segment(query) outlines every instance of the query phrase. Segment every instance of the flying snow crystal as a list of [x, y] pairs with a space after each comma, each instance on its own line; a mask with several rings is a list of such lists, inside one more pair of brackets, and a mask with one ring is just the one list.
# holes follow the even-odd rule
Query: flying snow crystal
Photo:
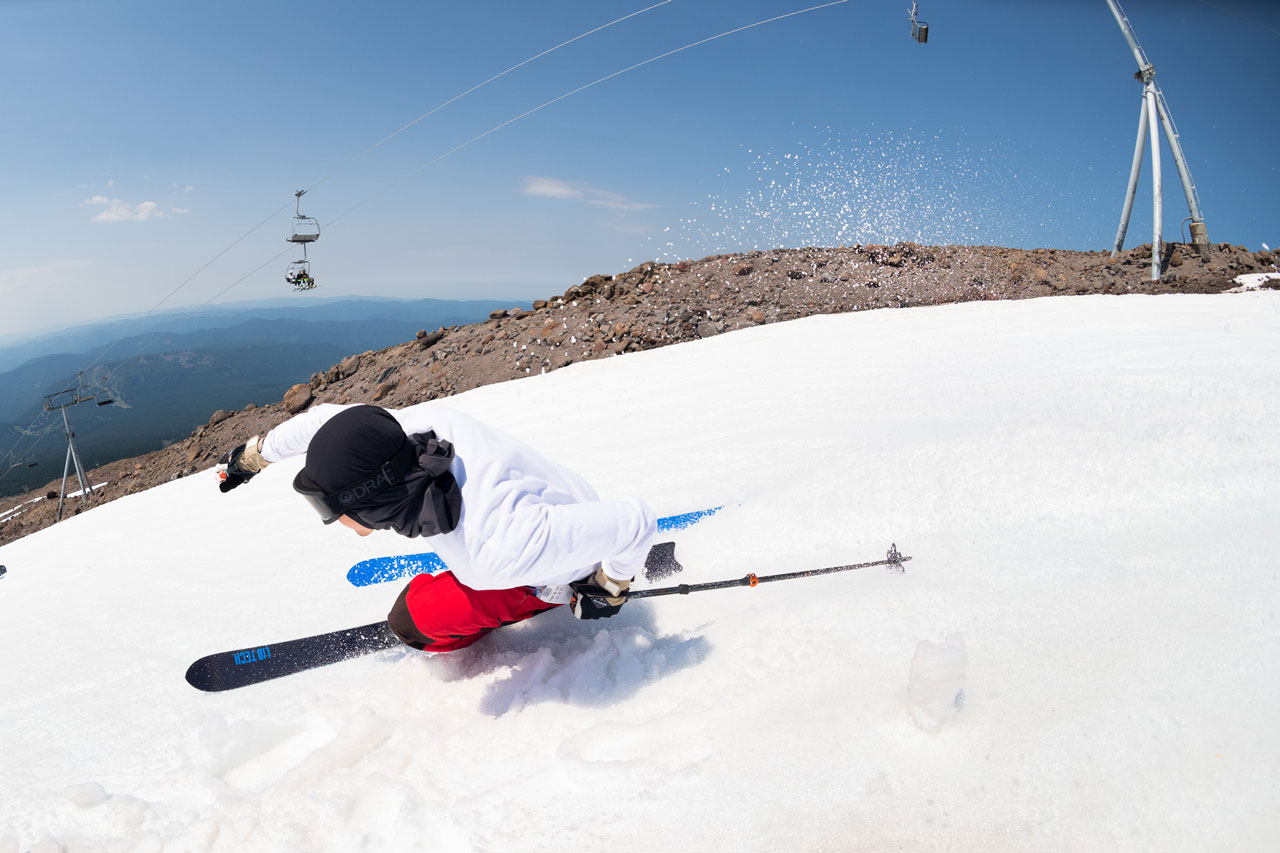
[[907, 704], [915, 725], [928, 732], [936, 732], [954, 719], [964, 709], [967, 655], [961, 633], [952, 633], [941, 645], [923, 639], [918, 645], [911, 664], [907, 693]]
[[1020, 197], [1008, 179], [1004, 152], [971, 151], [962, 139], [950, 141], [941, 133], [899, 136], [887, 131], [849, 140], [828, 128], [825, 141], [813, 146], [799, 141], [795, 152], [742, 150], [754, 159], [741, 180], [728, 177], [729, 169], [717, 174], [719, 188], [691, 206], [706, 211], [705, 217], [680, 218], [674, 252], [656, 251], [660, 261], [747, 250], [755, 247], [788, 248], [910, 241], [928, 244], [993, 243], [1015, 245], [1038, 243], [1042, 229], [1028, 227], [1020, 216], [1009, 216], [1007, 198]]

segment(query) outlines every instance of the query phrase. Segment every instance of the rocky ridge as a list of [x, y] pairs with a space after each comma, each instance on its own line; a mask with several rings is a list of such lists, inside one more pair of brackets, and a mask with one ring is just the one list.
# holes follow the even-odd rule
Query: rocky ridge
[[[984, 300], [1101, 293], [1214, 293], [1234, 289], [1236, 275], [1273, 271], [1280, 258], [1227, 244], [1217, 244], [1207, 256], [1186, 245], [1166, 244], [1166, 274], [1158, 281], [1150, 281], [1151, 245], [1137, 246], [1113, 259], [1105, 252], [902, 244], [760, 251], [671, 263], [647, 262], [619, 275], [595, 275], [556, 296], [533, 302], [533, 310], [496, 311], [487, 322], [419, 332], [416, 339], [386, 349], [353, 355], [289, 389], [280, 402], [233, 412], [217, 411], [187, 439], [141, 457], [117, 461], [89, 471], [96, 492], [91, 501], [69, 500], [64, 515], [212, 467], [223, 452], [318, 402], [368, 402], [394, 408], [449, 396], [483, 385], [539, 374], [577, 362], [679, 343], [744, 328], [820, 314]], [[60, 478], [41, 490], [0, 501], [0, 545], [54, 523]]]

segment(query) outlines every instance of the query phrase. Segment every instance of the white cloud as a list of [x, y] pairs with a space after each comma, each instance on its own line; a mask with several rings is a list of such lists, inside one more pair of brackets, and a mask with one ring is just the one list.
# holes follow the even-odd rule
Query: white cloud
[[552, 178], [531, 176], [525, 178], [522, 192], [527, 195], [580, 201], [593, 205], [623, 211], [631, 211], [652, 208], [653, 204], [633, 201], [618, 193], [596, 188], [582, 182], [570, 182]]
[[82, 206], [104, 206], [104, 209], [93, 217], [92, 222], [112, 223], [127, 221], [142, 221], [172, 215], [181, 215], [191, 212], [187, 209], [179, 208], [161, 209], [157, 202], [145, 201], [131, 207], [130, 205], [118, 198], [110, 198], [100, 195], [95, 195], [81, 203]]
[[580, 199], [582, 195], [582, 190], [566, 182], [556, 179], [537, 177], [525, 177], [523, 193], [528, 195], [568, 199]]

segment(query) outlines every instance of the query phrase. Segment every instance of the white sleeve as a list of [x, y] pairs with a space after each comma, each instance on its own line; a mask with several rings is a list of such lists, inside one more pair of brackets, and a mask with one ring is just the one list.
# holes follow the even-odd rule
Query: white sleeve
[[273, 463], [305, 453], [313, 436], [326, 421], [350, 406], [333, 404], [318, 404], [307, 411], [288, 420], [269, 431], [264, 440], [262, 454], [267, 461]]

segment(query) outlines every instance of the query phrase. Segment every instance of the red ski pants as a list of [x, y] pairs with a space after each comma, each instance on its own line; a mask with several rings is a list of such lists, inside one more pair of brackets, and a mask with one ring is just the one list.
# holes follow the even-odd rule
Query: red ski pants
[[495, 628], [524, 620], [546, 610], [561, 606], [541, 601], [532, 588], [524, 586], [500, 590], [474, 590], [458, 582], [451, 572], [443, 571], [433, 574], [421, 574], [414, 577], [400, 594], [388, 616], [388, 621], [392, 629], [401, 640], [412, 647], [437, 652], [459, 649], [470, 645]]

